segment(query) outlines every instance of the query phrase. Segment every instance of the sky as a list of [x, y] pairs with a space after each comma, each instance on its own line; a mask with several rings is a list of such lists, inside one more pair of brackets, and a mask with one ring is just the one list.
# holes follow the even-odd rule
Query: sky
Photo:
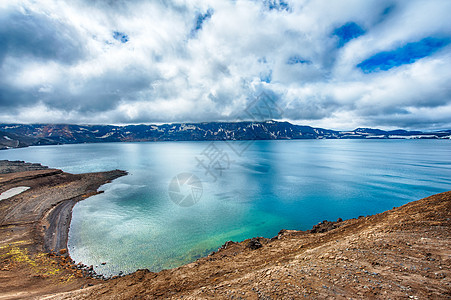
[[447, 0], [152, 0], [145, 1], [105, 0], [9, 0], [0, 2], [0, 123], [148, 124], [153, 123], [225, 121], [236, 121], [248, 107], [263, 95], [269, 96], [282, 113], [276, 119], [311, 126], [341, 130], [368, 127], [387, 129], [397, 128], [427, 130], [451, 129], [451, 1]]

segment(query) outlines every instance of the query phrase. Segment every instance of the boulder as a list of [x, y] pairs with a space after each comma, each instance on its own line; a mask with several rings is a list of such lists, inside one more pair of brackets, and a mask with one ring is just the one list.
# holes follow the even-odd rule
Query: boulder
[[248, 242], [247, 247], [250, 248], [251, 250], [255, 250], [261, 248], [263, 246], [258, 238], [253, 238]]

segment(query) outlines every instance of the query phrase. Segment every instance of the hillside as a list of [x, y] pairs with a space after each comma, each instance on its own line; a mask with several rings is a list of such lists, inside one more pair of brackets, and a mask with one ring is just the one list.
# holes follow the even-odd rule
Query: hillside
[[436, 132], [407, 131], [403, 130], [385, 131], [377, 129], [363, 128], [358, 128], [352, 131], [339, 131], [296, 125], [286, 122], [269, 121], [259, 122], [250, 122], [219, 122], [197, 123], [186, 123], [155, 125], [130, 125], [124, 126], [102, 125], [41, 124], [0, 124], [0, 149], [23, 147], [34, 145], [67, 144], [82, 143], [163, 141], [209, 141], [232, 140], [271, 140], [294, 139], [405, 139], [447, 139], [451, 138], [451, 130]]

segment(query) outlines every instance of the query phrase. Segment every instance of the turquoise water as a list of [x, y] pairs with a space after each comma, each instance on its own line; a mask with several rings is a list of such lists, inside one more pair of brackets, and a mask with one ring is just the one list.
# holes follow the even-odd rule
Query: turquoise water
[[[273, 237], [282, 229], [309, 229], [315, 224], [325, 219], [349, 218], [378, 213], [424, 197], [451, 189], [451, 142], [444, 140], [299, 140], [295, 141], [257, 141], [249, 145], [245, 142], [185, 142], [89, 144], [35, 147], [0, 151], [0, 159], [16, 159], [42, 163], [68, 172], [77, 173], [119, 169], [128, 170], [130, 174], [102, 187], [105, 192], [78, 203], [74, 208], [69, 240], [69, 250], [72, 258], [85, 264], [97, 266], [96, 271], [107, 275], [116, 274], [120, 271], [131, 272], [139, 268], [147, 268], [153, 271], [179, 266], [215, 250], [228, 240], [238, 241], [256, 236]], [[196, 175], [202, 181], [202, 195], [195, 205], [188, 207], [179, 206], [170, 200], [167, 188], [173, 177], [183, 172]], [[209, 161], [205, 154], [221, 158], [212, 170], [217, 179], [201, 167], [197, 159]]]

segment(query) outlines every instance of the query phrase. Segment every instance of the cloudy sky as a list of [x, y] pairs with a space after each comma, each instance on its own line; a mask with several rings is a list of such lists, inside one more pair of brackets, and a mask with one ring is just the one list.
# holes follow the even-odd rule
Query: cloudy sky
[[451, 129], [451, 0], [441, 0], [172, 0], [127, 1], [123, 0], [82, 0], [52, 1], [0, 0], [0, 123], [43, 123], [120, 124], [219, 121], [234, 121], [256, 97], [264, 93], [271, 96], [283, 113], [281, 119], [295, 123], [334, 129], [352, 129], [359, 127], [422, 129]]

